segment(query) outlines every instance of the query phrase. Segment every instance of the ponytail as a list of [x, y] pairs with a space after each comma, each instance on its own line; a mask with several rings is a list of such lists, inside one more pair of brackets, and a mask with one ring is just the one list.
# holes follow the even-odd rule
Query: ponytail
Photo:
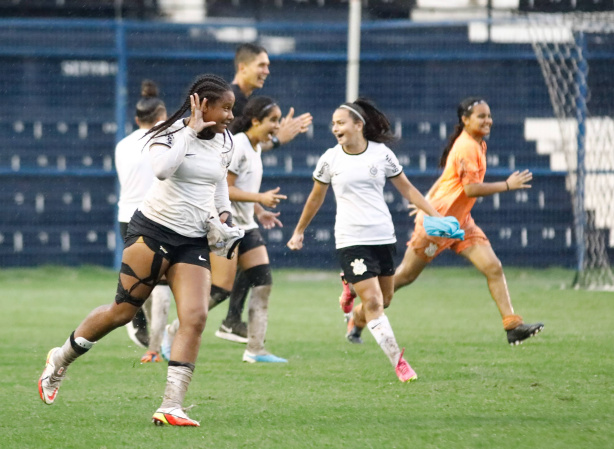
[[136, 116], [142, 124], [153, 124], [166, 113], [166, 108], [164, 102], [158, 97], [159, 93], [156, 83], [150, 80], [146, 79], [141, 82], [141, 98], [136, 105]]
[[345, 109], [349, 111], [351, 116], [355, 122], [359, 121], [363, 122], [363, 135], [366, 140], [381, 143], [388, 143], [396, 140], [389, 121], [385, 114], [377, 108], [373, 102], [365, 98], [359, 98], [355, 101], [342, 104], [339, 108]]

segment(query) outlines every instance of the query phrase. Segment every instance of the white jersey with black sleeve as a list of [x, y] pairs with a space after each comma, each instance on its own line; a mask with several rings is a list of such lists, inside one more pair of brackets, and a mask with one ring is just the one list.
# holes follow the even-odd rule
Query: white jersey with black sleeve
[[383, 144], [369, 141], [366, 150], [359, 154], [347, 154], [340, 144], [326, 151], [320, 158], [313, 173], [313, 178], [319, 182], [332, 185], [337, 205], [335, 226], [336, 249], [359, 245], [380, 245], [396, 243], [393, 221], [383, 195], [386, 179], [402, 174], [402, 167], [392, 150]]
[[199, 139], [195, 131], [185, 125], [183, 118], [153, 138], [148, 144], [153, 171], [157, 178], [139, 209], [150, 220], [167, 227], [181, 235], [192, 238], [205, 237], [207, 229], [207, 220], [212, 216], [217, 216], [223, 212], [231, 211], [226, 178], [228, 166], [232, 157], [233, 145], [229, 135], [217, 133], [209, 140]]
[[[259, 193], [263, 174], [263, 168], [261, 156], [261, 148], [258, 144], [254, 150], [248, 137], [245, 133], [237, 133], [233, 138], [235, 146], [232, 159], [228, 170], [236, 175], [235, 187], [243, 191], [253, 193]], [[254, 218], [254, 202], [240, 202], [232, 201], [231, 204], [234, 223], [242, 229], [247, 230], [259, 228]]]
[[115, 165], [120, 186], [120, 194], [118, 204], [118, 221], [122, 223], [128, 223], [136, 209], [138, 208], [155, 179], [149, 158], [149, 153], [145, 147], [147, 140], [142, 138], [148, 130], [144, 129], [138, 129], [117, 143], [115, 150]]

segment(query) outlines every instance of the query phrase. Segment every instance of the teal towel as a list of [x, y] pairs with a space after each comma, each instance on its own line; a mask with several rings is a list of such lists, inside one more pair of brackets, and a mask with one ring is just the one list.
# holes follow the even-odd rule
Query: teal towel
[[457, 219], [452, 216], [443, 217], [443, 218], [427, 216], [425, 214], [423, 223], [425, 231], [429, 236], [442, 237], [464, 240], [464, 230], [460, 229], [460, 225]]

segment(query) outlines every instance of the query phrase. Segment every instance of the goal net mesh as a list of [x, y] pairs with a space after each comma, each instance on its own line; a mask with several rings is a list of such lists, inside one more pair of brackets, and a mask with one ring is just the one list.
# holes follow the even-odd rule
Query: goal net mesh
[[[528, 15], [530, 34], [533, 48], [540, 65], [560, 132], [551, 143], [562, 157], [564, 168], [568, 173], [567, 184], [573, 201], [575, 236], [577, 248], [577, 276], [575, 282], [575, 287], [604, 290], [614, 290], [614, 277], [610, 261], [614, 246], [614, 116], [612, 106], [604, 112], [602, 107], [598, 116], [591, 115], [590, 64], [592, 60], [590, 49], [599, 48], [600, 43], [614, 43], [614, 11], [593, 13], [582, 12], [547, 14], [533, 13]], [[610, 96], [609, 105], [614, 104]]]

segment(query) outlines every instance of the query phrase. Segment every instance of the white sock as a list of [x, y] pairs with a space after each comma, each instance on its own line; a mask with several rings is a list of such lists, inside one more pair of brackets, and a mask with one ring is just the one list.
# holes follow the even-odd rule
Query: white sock
[[[51, 377], [50, 381], [57, 381], [60, 377], [64, 375], [67, 367], [85, 352], [76, 352], [71, 343], [71, 338], [69, 337], [60, 349], [54, 352], [52, 356], [52, 361], [55, 366], [55, 370]], [[79, 336], [76, 340], [77, 345], [84, 348], [84, 350], [89, 350], [95, 343], [90, 342]]]
[[171, 299], [171, 291], [169, 285], [157, 285], [153, 290], [147, 302], [151, 304], [150, 316], [148, 317], [149, 323], [149, 350], [159, 353], [165, 327], [167, 323]]
[[168, 366], [167, 377], [167, 382], [162, 404], [161, 404], [160, 408], [183, 408], [183, 403], [187, 390], [192, 378], [193, 373], [193, 369], [186, 366]]
[[265, 353], [264, 344], [268, 322], [268, 302], [272, 286], [270, 285], [253, 287], [248, 304], [248, 327], [247, 325], [248, 334], [247, 351], [253, 354], [259, 354], [261, 355]]
[[368, 322], [367, 326], [378, 344], [389, 359], [392, 365], [396, 366], [400, 357], [400, 350], [396, 341], [392, 328], [386, 315], [382, 314], [381, 316]]

